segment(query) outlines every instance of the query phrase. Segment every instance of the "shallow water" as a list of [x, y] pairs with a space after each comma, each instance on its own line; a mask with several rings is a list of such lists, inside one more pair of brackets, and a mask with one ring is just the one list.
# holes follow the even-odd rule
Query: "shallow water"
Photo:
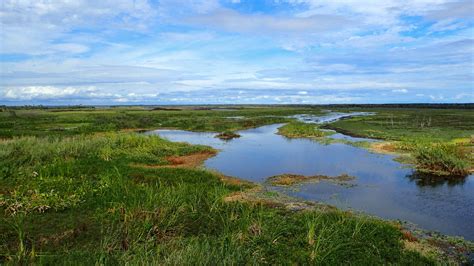
[[[270, 176], [286, 173], [309, 175], [321, 174], [333, 176], [345, 173], [356, 177], [351, 187], [343, 186], [328, 182], [310, 183], [297, 185], [297, 189], [272, 188], [303, 199], [325, 202], [343, 209], [354, 209], [384, 218], [405, 220], [417, 224], [424, 229], [435, 230], [446, 234], [462, 236], [470, 240], [474, 240], [474, 176], [448, 181], [437, 178], [417, 176], [409, 167], [393, 160], [393, 156], [372, 153], [364, 149], [341, 143], [327, 145], [305, 139], [288, 139], [275, 133], [282, 124], [276, 124], [238, 132], [242, 137], [225, 142], [214, 137], [216, 133], [200, 133], [175, 130], [157, 130], [146, 134], [157, 134], [172, 141], [182, 141], [191, 143], [208, 145], [221, 150], [218, 154], [204, 162], [207, 168], [218, 170], [224, 174], [262, 183]], [[340, 134], [340, 138], [352, 139], [351, 137]]]

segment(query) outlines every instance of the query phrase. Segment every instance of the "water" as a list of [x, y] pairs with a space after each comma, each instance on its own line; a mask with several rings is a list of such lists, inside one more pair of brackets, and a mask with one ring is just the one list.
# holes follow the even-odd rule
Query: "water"
[[326, 115], [318, 116], [310, 114], [299, 114], [288, 117], [295, 118], [300, 121], [307, 123], [313, 123], [317, 124], [328, 123], [343, 119], [346, 119], [351, 117], [360, 116], [364, 116], [373, 115], [373, 113], [369, 112], [360, 112], [346, 113], [332, 112], [328, 112]]
[[[276, 124], [238, 132], [241, 138], [223, 141], [214, 137], [216, 133], [200, 133], [175, 130], [157, 130], [146, 134], [157, 134], [172, 141], [180, 141], [211, 146], [221, 151], [215, 156], [205, 161], [205, 166], [231, 176], [262, 183], [270, 176], [286, 173], [309, 175], [321, 174], [333, 176], [345, 173], [356, 177], [350, 187], [338, 185], [330, 182], [308, 183], [298, 185], [298, 189], [272, 188], [303, 199], [324, 202], [341, 208], [361, 211], [387, 219], [399, 219], [414, 223], [425, 229], [435, 230], [445, 234], [462, 236], [470, 240], [474, 240], [474, 179], [472, 175], [466, 178], [446, 180], [418, 175], [410, 168], [393, 160], [393, 156], [372, 153], [364, 149], [341, 143], [327, 145], [305, 139], [288, 139], [275, 133], [282, 124]], [[361, 140], [340, 134], [342, 139]]]

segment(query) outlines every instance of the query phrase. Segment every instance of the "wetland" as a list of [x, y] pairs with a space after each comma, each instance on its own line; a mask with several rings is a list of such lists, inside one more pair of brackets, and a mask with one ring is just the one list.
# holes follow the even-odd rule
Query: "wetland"
[[473, 219], [472, 136], [474, 132], [474, 114], [472, 105], [340, 106], [210, 106], [4, 107], [0, 108], [0, 264], [75, 264], [79, 261], [84, 264], [209, 264], [218, 261], [234, 264], [401, 264], [472, 263], [473, 245], [473, 229], [469, 222]]

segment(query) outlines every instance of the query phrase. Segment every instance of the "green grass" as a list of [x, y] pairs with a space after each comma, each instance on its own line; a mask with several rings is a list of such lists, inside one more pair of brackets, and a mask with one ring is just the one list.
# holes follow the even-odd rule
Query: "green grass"
[[397, 142], [396, 147], [399, 150], [408, 152], [412, 154], [417, 170], [438, 175], [467, 176], [469, 174], [469, 170], [472, 166], [471, 148], [467, 144], [448, 142], [434, 142], [421, 139], [411, 139], [408, 140]]
[[389, 223], [340, 211], [321, 211], [291, 212], [261, 204], [223, 201], [227, 194], [245, 189], [239, 186], [223, 183], [216, 175], [204, 170], [176, 168], [135, 168], [132, 164], [166, 164], [166, 157], [172, 155], [185, 155], [210, 148], [169, 142], [158, 137], [133, 134], [110, 133], [69, 137], [23, 137], [0, 142], [0, 186], [1, 190], [0, 263], [79, 264], [179, 264], [279, 264], [364, 264], [411, 263], [428, 264], [433, 262], [415, 253], [404, 250], [400, 231]]
[[[303, 113], [318, 114], [323, 107], [249, 107], [228, 111], [194, 110], [149, 110], [143, 107], [112, 108], [108, 109], [90, 108], [24, 109], [3, 108], [0, 117], [0, 264], [36, 263], [41, 264], [211, 264], [327, 264], [433, 264], [432, 260], [403, 248], [401, 231], [388, 222], [336, 210], [291, 212], [262, 203], [226, 202], [224, 197], [247, 188], [222, 182], [216, 174], [200, 169], [172, 168], [140, 168], [135, 165], [166, 165], [168, 156], [177, 156], [206, 151], [211, 148], [170, 142], [157, 137], [117, 132], [123, 129], [135, 129], [174, 128], [198, 131], [228, 132], [274, 123], [291, 122], [280, 129], [288, 136], [318, 138], [326, 134], [314, 126], [290, 121], [286, 116]], [[358, 135], [408, 142], [417, 139], [446, 144], [456, 138], [465, 138], [473, 134], [472, 113], [468, 110], [446, 110], [398, 108], [378, 108], [376, 116], [358, 117], [337, 122], [329, 126]], [[419, 160], [429, 162], [438, 157], [451, 162], [449, 170], [464, 165], [450, 156], [457, 153], [440, 144], [436, 149], [420, 152]], [[360, 108], [338, 108], [342, 111], [364, 111]], [[241, 115], [244, 119], [228, 118]]]
[[[134, 108], [86, 109], [13, 109], [0, 113], [0, 138], [10, 138], [14, 136], [57, 136], [87, 134], [98, 132], [112, 132], [124, 129], [138, 129], [173, 128], [186, 130], [215, 132], [234, 131], [251, 128], [263, 125], [290, 121], [285, 116], [296, 114], [303, 112], [316, 114], [320, 112], [320, 108], [306, 108], [284, 107], [279, 108], [261, 107], [255, 107], [229, 111], [194, 110], [170, 111]], [[234, 119], [233, 116], [244, 116], [244, 119]]]
[[279, 128], [278, 129], [278, 134], [282, 135], [289, 138], [320, 138], [328, 135], [332, 133], [328, 132], [325, 132], [321, 130], [314, 124], [310, 124], [302, 122], [297, 121], [293, 121], [286, 124]]
[[474, 112], [470, 109], [437, 109], [397, 108], [358, 108], [342, 109], [338, 111], [364, 111], [375, 112], [375, 115], [367, 116], [355, 117], [334, 122], [326, 127], [357, 136], [389, 140], [420, 139], [438, 141], [448, 141], [457, 138], [468, 138], [474, 134]]

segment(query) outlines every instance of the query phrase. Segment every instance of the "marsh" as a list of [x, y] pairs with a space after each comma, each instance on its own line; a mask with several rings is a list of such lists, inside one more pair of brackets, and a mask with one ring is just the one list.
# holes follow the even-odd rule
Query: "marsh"
[[[291, 188], [271, 187], [289, 195], [308, 200], [325, 202], [343, 209], [350, 209], [393, 220], [404, 220], [416, 224], [425, 229], [438, 231], [445, 234], [462, 236], [474, 241], [474, 228], [472, 224], [474, 217], [474, 175], [460, 178], [446, 178], [418, 173], [411, 166], [395, 161], [395, 155], [380, 154], [346, 143], [328, 143], [305, 139], [290, 139], [275, 133], [285, 124], [274, 124], [237, 132], [241, 138], [228, 141], [217, 140], [214, 133], [195, 132], [176, 130], [161, 130], [151, 131], [146, 134], [157, 134], [172, 141], [206, 145], [221, 150], [218, 154], [205, 162], [205, 168], [216, 170], [224, 174], [263, 184], [268, 177], [284, 174], [317, 175], [336, 176], [346, 174], [356, 177], [350, 186], [343, 186], [323, 180], [317, 183], [304, 183]], [[311, 116], [295, 116], [307, 122], [335, 121], [335, 117], [340, 118], [347, 117], [347, 113], [336, 115], [325, 115], [318, 119], [311, 119]], [[355, 138], [339, 133], [333, 137], [355, 142], [366, 141], [373, 142], [373, 139]]]

